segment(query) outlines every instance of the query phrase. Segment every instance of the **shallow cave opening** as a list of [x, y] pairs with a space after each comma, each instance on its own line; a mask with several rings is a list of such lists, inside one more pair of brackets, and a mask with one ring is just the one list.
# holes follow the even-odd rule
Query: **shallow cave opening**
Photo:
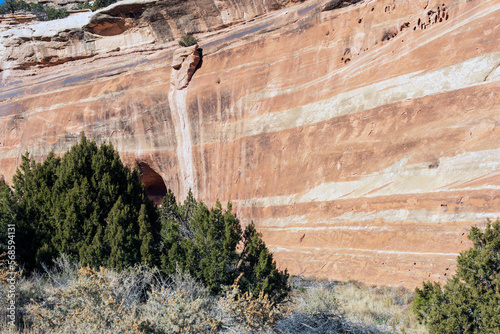
[[151, 200], [157, 205], [161, 204], [163, 198], [166, 194], [167, 190], [166, 186], [161, 176], [150, 167], [147, 163], [143, 162], [137, 162], [140, 174], [140, 179], [144, 186], [149, 199]]

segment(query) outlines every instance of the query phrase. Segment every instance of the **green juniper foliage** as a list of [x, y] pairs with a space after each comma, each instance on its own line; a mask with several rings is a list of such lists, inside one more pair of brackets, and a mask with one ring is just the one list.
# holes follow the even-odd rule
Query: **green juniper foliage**
[[30, 5], [28, 4], [24, 1], [7, 0], [2, 4], [0, 4], [0, 14], [13, 14], [17, 12], [27, 11], [30, 9]]
[[[7, 224], [15, 222], [16, 228], [17, 257], [22, 268], [29, 272], [48, 266], [62, 253], [84, 266], [88, 265], [95, 268], [100, 266], [121, 270], [140, 263], [159, 267], [164, 274], [173, 274], [179, 269], [189, 273], [205, 284], [211, 293], [217, 294], [222, 292], [222, 287], [231, 285], [241, 273], [240, 287], [256, 296], [262, 291], [270, 296], [275, 301], [280, 301], [289, 293], [288, 272], [278, 270], [271, 254], [252, 223], [242, 231], [240, 222], [232, 212], [231, 202], [224, 210], [219, 202], [212, 208], [208, 208], [204, 203], [196, 201], [191, 192], [183, 204], [178, 204], [172, 191], [168, 190], [161, 207], [157, 208], [147, 197], [144, 187], [140, 182], [137, 170], [132, 171], [121, 162], [118, 154], [110, 144], [99, 145], [82, 135], [81, 140], [60, 158], [50, 153], [42, 163], [37, 163], [27, 154], [22, 157], [22, 162], [13, 178], [13, 188], [0, 182], [0, 226], [5, 232]], [[2, 232], [0, 236], [0, 250], [5, 248], [7, 235]]]
[[461, 253], [457, 259], [457, 271], [455, 276], [445, 284], [443, 291], [438, 283], [424, 282], [422, 289], [416, 288], [415, 297], [412, 307], [423, 323], [427, 323], [430, 333], [500, 333], [500, 220], [492, 224], [488, 223], [484, 233], [476, 227], [472, 227], [468, 237], [473, 243], [473, 247]]
[[24, 1], [9, 0], [0, 5], [0, 14], [13, 14], [19, 12], [30, 12], [36, 15], [37, 19], [41, 21], [60, 19], [69, 16], [69, 13], [66, 8], [55, 8], [43, 5], [39, 3], [33, 3], [29, 4]]
[[0, 222], [8, 221], [12, 215], [16, 224], [17, 255], [21, 264], [29, 271], [50, 264], [60, 253], [64, 253], [83, 265], [102, 266], [119, 269], [141, 262], [155, 264], [160, 229], [154, 205], [147, 197], [137, 171], [132, 171], [123, 164], [111, 144], [104, 144], [99, 147], [82, 135], [80, 143], [74, 146], [61, 158], [50, 153], [42, 163], [36, 163], [27, 154], [23, 156], [22, 163], [13, 179], [13, 193], [4, 183], [0, 188]]
[[51, 8], [46, 11], [47, 19], [48, 21], [52, 20], [65, 18], [65, 17], [69, 16], [69, 13], [66, 8]]
[[156, 208], [148, 198], [136, 170], [132, 171], [122, 163], [112, 144], [99, 145], [82, 135], [80, 141], [61, 157], [57, 157], [51, 152], [42, 163], [37, 163], [26, 153], [22, 158], [22, 162], [13, 178], [12, 190], [4, 181], [0, 182], [0, 248], [5, 250], [7, 225], [15, 221], [18, 264], [28, 272], [50, 266], [61, 253], [67, 255], [69, 260], [77, 261], [82, 265], [96, 268], [102, 266], [120, 271], [139, 263], [156, 266], [165, 274], [173, 274], [179, 269], [190, 274], [205, 284], [212, 294], [222, 293], [222, 287], [231, 285], [242, 274], [239, 284], [243, 291], [251, 292], [256, 297], [262, 291], [276, 301], [282, 301], [290, 290], [287, 271], [278, 270], [271, 254], [252, 223], [242, 231], [240, 222], [232, 212], [231, 202], [224, 210], [218, 201], [213, 209], [196, 200], [191, 191], [183, 204], [178, 204], [172, 191], [168, 190], [160, 208]]
[[106, 7], [118, 1], [116, 0], [95, 0], [93, 4], [92, 9], [94, 11], [98, 10], [98, 9]]
[[85, 9], [91, 9], [92, 6], [91, 6], [89, 1], [84, 1], [86, 2], [81, 2], [77, 4], [77, 8], [80, 10]]
[[[289, 291], [287, 271], [278, 270], [271, 254], [252, 223], [243, 232], [239, 221], [231, 211], [232, 207], [228, 202], [227, 210], [223, 210], [219, 202], [210, 210], [204, 203], [195, 201], [191, 191], [182, 206], [177, 203], [173, 193], [169, 190], [164, 198], [160, 212], [162, 227], [162, 263], [161, 268], [164, 273], [171, 274], [179, 267], [205, 283], [212, 293], [219, 293], [222, 285], [231, 285], [240, 274], [244, 273], [239, 285], [246, 291], [250, 291], [257, 296], [261, 290], [278, 300], [283, 299]], [[240, 245], [242, 250], [237, 250]]]

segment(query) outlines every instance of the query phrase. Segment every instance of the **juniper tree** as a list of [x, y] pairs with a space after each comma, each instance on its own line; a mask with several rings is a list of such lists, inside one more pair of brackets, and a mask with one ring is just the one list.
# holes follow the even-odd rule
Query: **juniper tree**
[[257, 296], [261, 290], [268, 294], [275, 300], [282, 300], [289, 291], [287, 272], [278, 270], [271, 254], [252, 223], [242, 231], [240, 222], [232, 212], [232, 206], [229, 202], [225, 211], [218, 200], [213, 208], [208, 208], [204, 203], [196, 201], [190, 192], [186, 201], [181, 205], [177, 204], [174, 194], [169, 190], [163, 200], [160, 212], [162, 227], [162, 271], [167, 274], [173, 273], [178, 267], [196, 277], [206, 284], [212, 293], [219, 293], [222, 286], [232, 284], [239, 274], [244, 273], [239, 286]]
[[[60, 158], [50, 153], [42, 163], [35, 163], [28, 154], [23, 156], [21, 165], [13, 178], [13, 189], [14, 213], [18, 234], [18, 254], [21, 264], [29, 270], [41, 267], [43, 263], [48, 264], [60, 253], [64, 253], [84, 265], [98, 266], [103, 265], [119, 269], [138, 262], [156, 264], [160, 229], [154, 204], [148, 199], [137, 171], [124, 166], [111, 144], [102, 144], [99, 148], [96, 143], [82, 135], [81, 140]], [[2, 191], [2, 202], [9, 201], [6, 191]]]
[[277, 296], [279, 299], [284, 297], [288, 292], [287, 287], [288, 274], [279, 270], [278, 269], [272, 255], [262, 239], [262, 234], [257, 232], [253, 223], [252, 223], [245, 228], [242, 236], [243, 248], [241, 259], [242, 261], [239, 269], [243, 274], [242, 278], [240, 282], [246, 289], [251, 291], [255, 295], [262, 291], [267, 294]]
[[500, 333], [500, 220], [492, 224], [488, 223], [483, 233], [476, 227], [471, 228], [468, 237], [473, 243], [473, 247], [461, 253], [457, 259], [457, 273], [445, 284], [442, 290], [438, 283], [424, 282], [422, 289], [416, 288], [415, 297], [412, 307], [422, 321], [428, 324], [430, 333]]

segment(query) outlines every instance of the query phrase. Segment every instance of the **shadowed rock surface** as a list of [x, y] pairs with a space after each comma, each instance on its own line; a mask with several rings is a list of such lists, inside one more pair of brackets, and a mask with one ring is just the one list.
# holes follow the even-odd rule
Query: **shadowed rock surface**
[[[203, 0], [174, 1], [126, 0], [94, 13], [79, 13], [58, 21], [13, 25], [0, 24], [1, 87], [0, 94], [0, 172], [9, 183], [26, 150], [41, 160], [51, 150], [61, 154], [77, 141], [81, 130], [98, 141], [111, 141], [130, 166], [140, 162], [153, 190], [151, 196], [161, 196], [162, 188], [159, 178], [182, 199], [190, 187], [199, 199], [209, 202], [230, 200], [244, 222], [254, 221], [280, 264], [294, 273], [340, 280], [356, 279], [371, 284], [415, 286], [425, 280], [444, 280], [454, 272], [457, 253], [470, 246], [466, 237], [469, 226], [500, 216], [500, 82], [500, 0], [472, 0], [426, 1], [381, 0], [344, 2], [312, 0], [301, 2], [247, 0], [243, 1]], [[186, 33], [195, 33], [204, 55], [187, 85], [180, 90], [172, 80], [174, 52], [179, 48], [176, 40]]]

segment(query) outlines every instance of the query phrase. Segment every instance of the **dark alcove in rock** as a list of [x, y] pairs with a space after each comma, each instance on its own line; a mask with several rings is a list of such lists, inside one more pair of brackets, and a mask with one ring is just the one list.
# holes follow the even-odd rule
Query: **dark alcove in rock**
[[157, 205], [161, 204], [162, 200], [166, 193], [167, 189], [163, 180], [161, 176], [152, 169], [147, 163], [143, 162], [139, 162], [137, 163], [140, 173], [140, 181], [144, 184], [148, 197]]

